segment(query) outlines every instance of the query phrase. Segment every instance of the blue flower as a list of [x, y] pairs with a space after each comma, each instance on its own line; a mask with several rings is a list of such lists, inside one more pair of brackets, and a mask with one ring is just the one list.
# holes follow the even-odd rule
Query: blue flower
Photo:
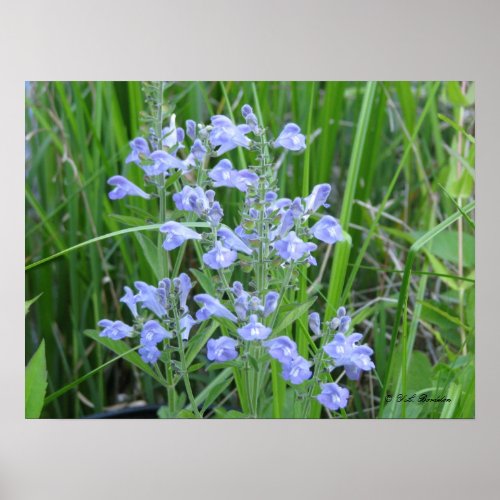
[[341, 366], [350, 363], [352, 352], [356, 343], [362, 338], [362, 335], [358, 333], [354, 333], [348, 337], [341, 333], [337, 333], [334, 337], [332, 341], [324, 346], [323, 349], [335, 362], [335, 366]]
[[304, 212], [303, 203], [302, 205], [302, 200], [300, 197], [296, 197], [293, 201], [289, 209], [292, 214], [293, 218], [296, 219], [300, 218]]
[[154, 345], [145, 345], [139, 349], [139, 353], [143, 361], [147, 363], [153, 364], [157, 362], [162, 352]]
[[313, 375], [310, 369], [311, 363], [301, 356], [297, 356], [288, 363], [284, 364], [283, 365], [282, 377], [293, 384], [299, 384], [309, 379]]
[[138, 137], [129, 142], [129, 144], [132, 150], [130, 154], [129, 154], [124, 162], [128, 163], [132, 162], [139, 163], [144, 159], [149, 157], [150, 151], [148, 143], [144, 138]]
[[148, 176], [162, 175], [167, 171], [171, 169], [175, 169], [185, 171], [186, 167], [184, 163], [179, 159], [171, 154], [161, 150], [159, 150], [154, 152], [150, 155], [150, 159], [153, 160], [153, 164], [147, 165], [145, 164], [140, 166]]
[[246, 293], [239, 296], [238, 296], [234, 303], [234, 309], [236, 313], [236, 314], [240, 320], [245, 320], [247, 316], [249, 306], [248, 301], [249, 303], [249, 297], [247, 293], [245, 292]]
[[208, 199], [206, 199], [206, 196], [202, 188], [198, 187], [194, 188], [187, 185], [183, 187], [182, 191], [173, 194], [172, 198], [178, 210], [193, 211], [193, 207], [197, 207], [197, 199], [201, 198], [205, 209], [207, 209], [209, 205]]
[[172, 114], [170, 118], [169, 126], [162, 129], [162, 145], [167, 148], [172, 148], [178, 143], [178, 138], [176, 126], [176, 115]]
[[237, 342], [233, 339], [225, 336], [223, 336], [216, 339], [210, 339], [207, 343], [207, 357], [210, 361], [223, 362], [233, 360], [238, 356], [236, 349]]
[[104, 328], [99, 335], [101, 337], [107, 337], [113, 340], [119, 340], [132, 335], [133, 329], [132, 327], [127, 325], [121, 321], [112, 321], [107, 319], [103, 319], [98, 322], [98, 326]]
[[190, 239], [201, 240], [202, 236], [194, 231], [186, 227], [182, 224], [178, 223], [174, 221], [169, 221], [160, 227], [160, 232], [165, 233], [166, 237], [163, 244], [163, 248], [168, 251], [172, 250], [178, 247], [187, 240]]
[[185, 138], [185, 133], [183, 128], [179, 127], [176, 129], [177, 143], [180, 145], [178, 146], [182, 148], [184, 147], [182, 144]]
[[293, 151], [300, 151], [306, 148], [305, 140], [305, 136], [299, 132], [301, 131], [299, 126], [293, 123], [288, 123], [284, 128], [276, 140], [274, 141], [273, 146], [276, 148], [281, 146], [286, 149]]
[[214, 202], [209, 209], [207, 213], [207, 219], [213, 227], [217, 227], [222, 219], [224, 214], [223, 210], [219, 202]]
[[256, 296], [249, 296], [249, 310], [251, 311], [258, 312], [262, 312], [264, 311], [264, 307], [262, 306], [260, 298]]
[[192, 209], [190, 203], [189, 205], [189, 200], [190, 196], [193, 192], [193, 188], [187, 185], [183, 187], [182, 191], [172, 194], [172, 200], [174, 201], [175, 205], [178, 210], [182, 210], [191, 211]]
[[246, 104], [242, 106], [241, 111], [242, 115], [245, 119], [246, 123], [247, 123], [253, 132], [257, 133], [259, 130], [258, 125], [258, 121], [256, 116], [253, 112], [253, 110], [251, 106], [247, 104]]
[[194, 140], [196, 136], [196, 122], [190, 119], [189, 119], [187, 120], [186, 121], [186, 132], [189, 138], [193, 140]]
[[200, 140], [201, 139], [196, 139], [193, 144], [192, 148], [191, 149], [191, 153], [197, 161], [202, 162], [207, 152], [207, 150]]
[[340, 318], [340, 324], [338, 328], [339, 332], [343, 333], [347, 333], [348, 330], [351, 322], [351, 318], [348, 316], [344, 316]]
[[323, 347], [324, 351], [335, 361], [335, 367], [344, 366], [348, 378], [352, 380], [358, 380], [362, 371], [368, 371], [375, 367], [374, 363], [371, 361], [370, 356], [374, 353], [370, 347], [363, 345], [358, 347], [357, 343], [363, 336], [358, 333], [354, 333], [347, 337], [342, 333], [337, 333], [332, 341]]
[[330, 206], [326, 203], [332, 187], [328, 184], [319, 184], [314, 187], [310, 195], [304, 199], [305, 203], [305, 212], [311, 213], [316, 211], [322, 206], [326, 207]]
[[277, 212], [277, 215], [281, 215], [285, 213], [288, 209], [290, 206], [292, 202], [290, 199], [286, 198], [282, 198], [275, 200], [273, 204], [269, 207], [270, 212]]
[[292, 362], [298, 355], [296, 343], [287, 336], [281, 336], [262, 343], [267, 349], [270, 356], [278, 361], [283, 364], [288, 364]]
[[252, 219], [257, 220], [259, 218], [260, 214], [258, 210], [252, 207], [249, 211], [249, 215]]
[[161, 288], [164, 297], [166, 298], [166, 297], [170, 292], [172, 284], [172, 280], [169, 278], [163, 278], [165, 279], [160, 280], [158, 284], [158, 289], [160, 290]]
[[257, 315], [250, 315], [249, 323], [243, 327], [237, 329], [238, 334], [245, 340], [250, 341], [259, 340], [263, 340], [267, 338], [271, 333], [271, 328], [265, 326], [261, 323], [257, 321]]
[[249, 294], [243, 289], [243, 285], [238, 281], [234, 281], [232, 286], [232, 290], [235, 296], [238, 297], [243, 296], [247, 296], [247, 298]]
[[246, 232], [246, 230], [240, 225], [239, 225], [234, 228], [234, 233], [241, 239], [245, 242], [248, 243], [259, 239], [259, 236], [256, 231]]
[[265, 197], [265, 202], [268, 203], [272, 203], [276, 201], [277, 199], [277, 193], [272, 191], [268, 191], [270, 192], [266, 192]]
[[313, 313], [309, 314], [308, 321], [309, 327], [314, 334], [316, 335], [320, 335], [321, 333], [321, 323], [319, 314], [316, 312], [311, 312]]
[[113, 190], [108, 193], [108, 195], [111, 200], [115, 200], [123, 198], [126, 196], [139, 196], [146, 199], [150, 199], [150, 195], [145, 192], [126, 178], [120, 175], [116, 175], [108, 179], [107, 183], [112, 186], [115, 186]]
[[153, 286], [141, 281], [137, 281], [133, 284], [139, 292], [137, 296], [137, 302], [141, 303], [142, 307], [148, 309], [158, 316], [162, 317], [166, 314], [165, 303], [165, 298], [159, 289]]
[[351, 321], [351, 317], [347, 315], [345, 307], [340, 307], [337, 311], [337, 316], [332, 319], [329, 326], [333, 330], [337, 330], [341, 333], [346, 333], [349, 329]]
[[271, 291], [266, 294], [264, 301], [264, 307], [263, 316], [266, 317], [273, 313], [276, 309], [278, 304], [279, 296], [278, 292], [272, 291]]
[[255, 186], [259, 179], [258, 175], [247, 169], [239, 171], [233, 168], [232, 163], [227, 159], [223, 159], [207, 174], [214, 182], [214, 187], [226, 187], [235, 188], [243, 192], [247, 191], [249, 186]]
[[202, 305], [201, 309], [196, 312], [196, 316], [197, 320], [202, 321], [207, 319], [212, 316], [220, 317], [225, 318], [235, 323], [237, 320], [236, 316], [229, 311], [226, 307], [221, 304], [219, 300], [207, 294], [199, 294], [194, 297], [195, 302]]
[[349, 389], [341, 387], [335, 383], [326, 383], [321, 385], [322, 392], [315, 397], [320, 403], [330, 410], [336, 411], [347, 406], [349, 395]]
[[120, 302], [124, 303], [128, 306], [134, 317], [137, 317], [138, 314], [137, 309], [138, 296], [134, 294], [132, 290], [127, 286], [124, 287], [125, 292], [124, 296], [120, 298]]
[[207, 199], [209, 203], [209, 204], [213, 204], [215, 200], [215, 191], [211, 189], [207, 190], [206, 190], [204, 194]]
[[212, 129], [210, 132], [209, 139], [213, 147], [219, 146], [217, 153], [218, 156], [239, 146], [249, 148], [251, 141], [244, 135], [250, 131], [250, 127], [247, 125], [240, 125], [236, 126], [229, 118], [223, 115], [216, 115], [211, 117]]
[[297, 260], [299, 259], [309, 252], [316, 249], [317, 245], [310, 243], [304, 242], [299, 238], [296, 235], [295, 231], [290, 231], [286, 237], [274, 243], [273, 246], [282, 259], [287, 260]]
[[179, 327], [181, 334], [181, 338], [183, 341], [187, 341], [189, 339], [189, 335], [192, 327], [197, 323], [192, 317], [190, 314], [183, 316], [179, 321]]
[[253, 133], [258, 133], [261, 131], [260, 130], [258, 126], [258, 120], [255, 114], [254, 113], [250, 113], [245, 117], [246, 123], [250, 128]]
[[335, 218], [329, 215], [325, 215], [310, 229], [315, 238], [329, 244], [333, 244], [344, 239], [341, 226]]
[[172, 338], [173, 334], [167, 331], [155, 320], [150, 320], [145, 323], [141, 332], [141, 344], [146, 345], [155, 345], [157, 344], [166, 338]]
[[352, 380], [359, 380], [362, 371], [369, 371], [376, 367], [370, 357], [373, 353], [373, 351], [369, 346], [363, 345], [361, 346], [356, 346], [353, 350], [349, 364], [344, 365], [347, 377]]
[[192, 283], [189, 277], [186, 273], [181, 273], [178, 278], [175, 278], [174, 281], [175, 290], [177, 291], [179, 299], [179, 305], [181, 309], [185, 312], [187, 312], [187, 308], [186, 304], [187, 298], [192, 287]]
[[217, 231], [217, 235], [226, 247], [236, 251], [239, 251], [249, 255], [253, 253], [253, 250], [244, 243], [233, 231], [226, 227], [222, 227]]
[[223, 269], [228, 267], [232, 265], [237, 258], [237, 254], [236, 251], [225, 248], [220, 241], [216, 241], [214, 248], [203, 255], [203, 262], [208, 266], [213, 269]]
[[246, 118], [249, 114], [253, 113], [253, 109], [252, 108], [249, 104], [246, 104], [242, 106], [241, 111], [243, 118]]
[[249, 187], [254, 187], [258, 184], [259, 177], [257, 174], [247, 169], [242, 169], [244, 170], [235, 171], [236, 173], [233, 180], [234, 186], [237, 189], [242, 192], [247, 192]]
[[317, 266], [317, 260], [312, 255], [308, 255], [306, 259], [306, 262], [311, 265], [313, 266]]
[[295, 220], [293, 214], [293, 213], [290, 209], [286, 211], [282, 217], [280, 226], [279, 227], [279, 235], [282, 237], [288, 233], [289, 230], [293, 228], [295, 224]]
[[209, 178], [214, 181], [214, 187], [235, 187], [233, 182], [234, 174], [237, 173], [237, 170], [233, 169], [232, 163], [228, 159], [224, 159], [217, 163], [208, 174]]
[[181, 192], [173, 194], [172, 198], [178, 210], [194, 211], [199, 216], [203, 215], [210, 207], [210, 203], [206, 193], [204, 192], [202, 188], [198, 186], [194, 188], [190, 186], [184, 186]]

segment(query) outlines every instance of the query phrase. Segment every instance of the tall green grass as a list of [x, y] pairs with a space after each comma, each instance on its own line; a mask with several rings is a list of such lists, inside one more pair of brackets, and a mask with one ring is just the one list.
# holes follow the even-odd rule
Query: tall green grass
[[[457, 82], [181, 82], [168, 87], [168, 112], [175, 112], [180, 126], [187, 117], [207, 122], [211, 114], [221, 112], [239, 119], [239, 108], [246, 102], [252, 104], [269, 128], [269, 136], [276, 136], [285, 120], [299, 123], [310, 142], [305, 154], [283, 156], [278, 180], [282, 197], [305, 196], [316, 183], [333, 184], [330, 213], [341, 220], [347, 239], [331, 248], [323, 244], [317, 252], [318, 266], [300, 274], [297, 288], [288, 292], [284, 304], [303, 304], [317, 294], [315, 309], [330, 317], [339, 305], [347, 305], [357, 329], [375, 350], [376, 373], [364, 375], [359, 383], [350, 383], [354, 398], [345, 415], [357, 417], [473, 418], [474, 414], [474, 228], [473, 217], [475, 148], [474, 84]], [[144, 102], [140, 82], [39, 82], [28, 86], [26, 102], [26, 299], [42, 296], [32, 304], [26, 320], [26, 360], [30, 359], [43, 338], [48, 372], [48, 395], [42, 417], [79, 417], [132, 401], [163, 402], [162, 380], [149, 375], [130, 361], [136, 353], [112, 352], [83, 331], [93, 328], [102, 317], [122, 318], [118, 301], [124, 285], [138, 279], [154, 282], [157, 278], [147, 246], [156, 242], [150, 232], [134, 230], [158, 216], [144, 200], [130, 199], [111, 204], [107, 197], [106, 179], [120, 172], [140, 185], [141, 170], [125, 163], [129, 140], [141, 133]], [[223, 401], [227, 408], [250, 404], [235, 398], [242, 380], [238, 371], [229, 368], [193, 374], [195, 400], [208, 408]], [[268, 409], [268, 416], [290, 415], [290, 405], [300, 407], [300, 401], [290, 399], [276, 365], [272, 365], [272, 379], [257, 381], [269, 385], [273, 400]], [[450, 397], [452, 404], [399, 404], [385, 399], [400, 392]], [[303, 354], [313, 349], [307, 326], [307, 313], [302, 313], [297, 321], [282, 328], [296, 339]], [[232, 226], [238, 219], [237, 206], [240, 194], [227, 189], [218, 195], [225, 210], [225, 221]], [[172, 266], [186, 270], [199, 268], [197, 249], [187, 246], [172, 259]], [[232, 163], [243, 166], [253, 158], [241, 149], [231, 152]], [[190, 353], [193, 365], [199, 361], [201, 345]], [[211, 286], [202, 272], [196, 274], [200, 286]], [[311, 416], [322, 416], [320, 405], [312, 404]], [[239, 270], [232, 278], [245, 279]]]

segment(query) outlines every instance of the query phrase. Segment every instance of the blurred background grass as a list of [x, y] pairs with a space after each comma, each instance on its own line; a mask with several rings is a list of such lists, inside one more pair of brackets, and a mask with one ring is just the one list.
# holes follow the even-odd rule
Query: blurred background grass
[[[296, 121], [310, 138], [307, 154], [279, 157], [281, 195], [292, 198], [309, 192], [314, 184], [325, 182], [333, 186], [329, 213], [341, 219], [353, 242], [331, 248], [324, 246], [317, 251], [318, 266], [303, 274], [296, 296], [303, 301], [311, 293], [319, 293], [317, 309], [331, 313], [341, 302], [356, 314], [355, 323], [375, 351], [377, 374], [363, 377], [349, 411], [355, 417], [394, 417], [467, 418], [474, 417], [474, 236], [473, 211], [451, 223], [416, 252], [411, 274], [403, 275], [411, 246], [474, 199], [474, 83], [466, 82], [256, 82], [256, 88], [265, 124], [276, 137], [285, 121]], [[153, 215], [144, 199], [128, 199], [112, 204], [107, 197], [106, 179], [120, 172], [141, 186], [141, 169], [123, 163], [129, 151], [128, 141], [142, 133], [140, 116], [144, 106], [140, 82], [39, 82], [26, 84], [26, 265], [99, 235], [121, 229], [130, 224], [145, 224]], [[31, 308], [26, 320], [26, 360], [30, 358], [41, 340], [45, 339], [50, 393], [78, 378], [113, 356], [81, 333], [104, 317], [122, 319], [122, 311], [117, 302], [124, 286], [136, 280], [156, 281], [144, 257], [139, 239], [131, 234], [93, 244], [26, 272], [26, 300], [41, 295]], [[121, 360], [45, 407], [42, 417], [78, 417], [137, 400], [158, 401], [154, 383]], [[236, 114], [243, 103], [256, 104], [251, 82], [179, 82], [168, 87], [168, 112], [176, 112], [179, 127], [189, 118], [205, 123], [213, 113]], [[410, 394], [420, 391], [432, 397], [449, 396], [451, 404], [398, 405], [385, 403], [385, 397], [403, 391]], [[225, 222], [233, 226], [238, 221], [237, 204], [240, 194], [227, 189], [218, 196], [225, 210]], [[182, 268], [197, 268], [196, 255], [188, 250]], [[245, 152], [234, 151], [231, 158], [235, 164], [252, 160]], [[205, 383], [203, 372], [197, 380], [200, 390]], [[306, 328], [304, 318], [293, 329]]]

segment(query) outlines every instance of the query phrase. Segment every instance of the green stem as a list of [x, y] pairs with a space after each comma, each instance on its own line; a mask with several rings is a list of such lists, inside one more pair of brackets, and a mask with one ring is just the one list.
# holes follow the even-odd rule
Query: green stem
[[306, 401], [304, 406], [304, 410], [302, 418], [307, 418], [308, 412], [309, 412], [312, 395], [316, 381], [319, 380], [319, 373], [322, 367], [323, 360], [324, 356], [324, 351], [322, 347], [326, 344], [329, 336], [325, 335], [320, 343], [320, 345], [318, 357], [314, 365], [313, 375], [312, 378], [312, 382], [309, 387], [306, 398]]
[[171, 348], [170, 343], [167, 339], [164, 344], [164, 349], [166, 353], [165, 369], [167, 382], [167, 389], [168, 405], [171, 417], [175, 410], [175, 391], [174, 387], [173, 378], [171, 358]]
[[[265, 215], [263, 207], [266, 190], [266, 178], [268, 174], [267, 170], [270, 166], [269, 161], [267, 144], [264, 133], [260, 134], [259, 153], [260, 170], [259, 185], [259, 201], [262, 206], [260, 210], [259, 217], [257, 223], [257, 232], [259, 236], [259, 242], [258, 253], [255, 271], [256, 275], [256, 289], [257, 295], [263, 302], [268, 286], [268, 266], [269, 246], [268, 225], [265, 219]], [[259, 375], [258, 370], [253, 367], [253, 392], [250, 396], [250, 400], [253, 401], [254, 413], [256, 419], [258, 415], [259, 385]], [[260, 363], [261, 351], [259, 345], [249, 351], [253, 354], [258, 367]]]
[[199, 412], [198, 407], [195, 400], [190, 382], [189, 376], [187, 370], [185, 355], [184, 346], [179, 329], [177, 326], [178, 336], [177, 334], [179, 345], [179, 354], [181, 363], [181, 367], [182, 375], [187, 394], [191, 405], [192, 410], [198, 418], [203, 418], [202, 414]]
[[250, 366], [249, 362], [250, 348], [250, 342], [244, 342], [244, 360], [243, 371], [245, 388], [247, 393], [247, 398], [249, 409], [251, 415], [256, 416], [255, 412], [254, 401], [252, 397], [252, 394], [250, 382]]
[[174, 313], [175, 325], [177, 336], [177, 340], [179, 348], [179, 357], [181, 365], [181, 372], [185, 387], [191, 406], [192, 410], [198, 418], [203, 418], [202, 414], [199, 411], [192, 390], [189, 377], [187, 370], [187, 365], [185, 355], [184, 347], [184, 343], [182, 339], [182, 333], [180, 329], [180, 323], [178, 313], [176, 305], [172, 309]]
[[290, 283], [293, 272], [294, 266], [294, 262], [292, 261], [289, 266], [288, 271], [285, 276], [284, 282], [283, 284], [282, 291], [279, 296], [278, 303], [276, 309], [271, 317], [270, 324], [269, 323], [270, 328], [273, 328], [275, 323], [282, 303], [287, 289]]
[[[166, 340], [163, 344], [166, 349], [165, 371], [167, 383], [167, 393], [169, 409], [171, 416], [175, 410], [175, 400], [176, 396], [173, 381], [173, 375], [171, 359], [170, 341]], [[163, 97], [164, 85], [162, 81], [158, 83], [156, 106], [157, 106], [157, 115], [155, 125], [155, 131], [157, 142], [157, 149], [163, 149], [162, 137], [163, 117]], [[161, 276], [168, 277], [168, 255], [164, 250], [162, 246], [162, 235], [158, 231], [157, 247], [158, 245], [158, 260], [160, 267]], [[157, 193], [160, 201], [159, 212], [159, 223], [162, 224], [166, 222], [166, 202], [164, 185], [157, 184]]]

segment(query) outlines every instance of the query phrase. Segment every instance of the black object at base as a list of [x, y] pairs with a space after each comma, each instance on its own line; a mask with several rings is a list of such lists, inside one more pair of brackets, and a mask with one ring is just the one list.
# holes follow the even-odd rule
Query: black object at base
[[145, 405], [138, 407], [133, 407], [117, 410], [93, 414], [83, 417], [89, 419], [158, 419], [157, 413], [161, 406], [159, 405]]

